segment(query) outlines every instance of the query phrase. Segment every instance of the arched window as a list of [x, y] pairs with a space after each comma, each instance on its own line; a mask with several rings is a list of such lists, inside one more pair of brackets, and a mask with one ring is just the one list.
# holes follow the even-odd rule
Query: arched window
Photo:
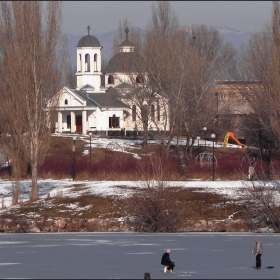
[[65, 99], [65, 105], [68, 105], [68, 101], [69, 100]]
[[90, 72], [90, 56], [91, 55], [87, 54], [85, 56], [85, 70], [86, 72]]
[[109, 75], [108, 80], [108, 84], [114, 84], [114, 76], [113, 75]]
[[67, 115], [67, 128], [70, 129], [71, 127], [71, 115]]
[[137, 75], [136, 79], [136, 83], [144, 83], [144, 81], [145, 81], [143, 76], [141, 75]]
[[79, 55], [79, 65], [78, 68], [79, 66], [78, 71], [79, 72], [83, 71], [82, 70], [82, 57], [80, 53]]
[[160, 120], [160, 106], [158, 103], [157, 108], [157, 118], [159, 122]]
[[98, 63], [97, 58], [97, 54], [95, 54], [94, 57], [94, 71], [97, 72], [98, 71], [97, 66], [97, 61]]
[[136, 121], [136, 105], [133, 105], [132, 108], [132, 121]]

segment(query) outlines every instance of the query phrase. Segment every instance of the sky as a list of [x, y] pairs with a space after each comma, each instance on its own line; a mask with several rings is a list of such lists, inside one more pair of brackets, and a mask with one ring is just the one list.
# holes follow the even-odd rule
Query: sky
[[[63, 25], [63, 32], [75, 35], [87, 35], [87, 26], [90, 25], [92, 35], [107, 32], [118, 29], [119, 22], [126, 18], [134, 27], [145, 28], [151, 16], [151, 9], [152, 3], [156, 4], [156, 1], [62, 1]], [[260, 31], [266, 23], [270, 21], [272, 9], [272, 1], [170, 1], [172, 9], [179, 19], [181, 26], [196, 24], [203, 24], [215, 27], [222, 27], [251, 32]]]

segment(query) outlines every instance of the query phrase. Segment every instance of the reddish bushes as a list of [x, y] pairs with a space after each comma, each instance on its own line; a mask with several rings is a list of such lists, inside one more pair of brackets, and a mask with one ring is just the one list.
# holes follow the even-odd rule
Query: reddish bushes
[[[144, 180], [154, 178], [159, 167], [158, 159], [160, 159], [161, 171], [163, 175], [163, 180], [187, 180], [194, 179], [211, 180], [213, 172], [212, 165], [200, 165], [196, 159], [196, 154], [191, 160], [184, 160], [173, 154], [166, 158], [156, 151], [153, 152], [149, 150], [141, 159], [135, 158], [133, 155], [120, 152], [109, 151], [105, 149], [93, 150], [91, 163], [89, 156], [85, 156], [81, 151], [75, 153], [75, 171], [77, 180]], [[243, 150], [239, 149], [235, 151], [226, 150], [221, 148], [216, 150], [215, 154], [217, 161], [217, 165], [215, 165], [215, 180], [247, 180], [249, 162]], [[39, 178], [48, 178], [61, 179], [72, 178], [74, 160], [72, 151], [65, 153], [49, 154], [44, 163], [39, 170]], [[255, 164], [255, 168], [258, 178], [264, 178], [265, 163], [258, 159]], [[280, 160], [274, 160], [271, 165], [271, 172], [275, 179], [280, 172]], [[9, 176], [9, 172], [6, 168], [0, 171], [2, 176]]]

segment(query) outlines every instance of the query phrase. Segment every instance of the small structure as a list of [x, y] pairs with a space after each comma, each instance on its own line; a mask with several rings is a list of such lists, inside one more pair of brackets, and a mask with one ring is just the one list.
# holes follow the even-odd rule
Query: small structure
[[217, 164], [217, 160], [215, 156], [216, 155], [212, 155], [214, 154], [206, 151], [203, 152], [198, 154], [196, 158], [196, 163], [197, 161], [200, 165], [201, 166], [212, 166], [213, 163], [213, 161], [216, 166]]

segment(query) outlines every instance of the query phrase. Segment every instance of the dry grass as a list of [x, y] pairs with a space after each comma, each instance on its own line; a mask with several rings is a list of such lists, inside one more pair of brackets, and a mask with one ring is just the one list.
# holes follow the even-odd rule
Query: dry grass
[[[21, 207], [2, 212], [0, 222], [9, 219], [15, 224], [24, 224], [27, 218], [35, 219], [38, 226], [46, 225], [48, 220], [56, 219], [59, 217], [71, 220], [71, 223], [67, 222], [66, 231], [78, 231], [82, 229], [91, 231], [108, 229], [114, 223], [118, 224], [117, 219], [121, 217], [129, 217], [127, 201], [111, 197], [98, 197], [85, 194], [75, 198], [64, 197], [62, 193], [58, 192], [55, 198], [48, 198], [34, 202], [21, 203]], [[159, 156], [162, 154], [162, 147], [155, 145], [149, 145], [133, 151], [142, 156], [142, 160], [136, 159], [130, 154], [110, 151], [98, 148], [92, 148], [92, 159], [91, 164], [88, 155], [84, 155], [85, 142], [76, 140], [76, 180], [125, 180], [129, 181], [140, 180], [147, 180], [153, 178], [152, 166], [148, 155], [152, 153]], [[170, 192], [180, 207], [180, 219], [186, 224], [191, 220], [220, 220], [226, 218], [236, 212], [235, 219], [242, 218], [242, 210], [238, 201], [230, 200], [221, 195], [205, 192], [195, 189], [170, 188]], [[63, 179], [72, 177], [73, 165], [72, 139], [68, 137], [52, 137], [51, 148], [48, 152], [44, 165], [40, 168], [39, 177], [43, 179]], [[163, 159], [163, 180], [189, 180], [193, 179], [212, 180], [212, 168], [208, 166], [201, 166], [195, 161], [199, 150], [195, 150], [192, 158], [182, 164], [182, 160], [172, 153], [168, 159]], [[218, 163], [215, 169], [215, 178], [221, 180], [237, 180], [244, 179], [248, 166], [243, 164], [243, 159], [247, 149], [218, 148], [214, 150]], [[95, 219], [102, 221], [102, 228], [95, 223], [88, 225], [86, 220]], [[0, 173], [1, 179], [9, 176], [8, 168]], [[236, 225], [232, 224], [229, 230], [234, 230]], [[80, 186], [72, 191], [80, 191]], [[213, 151], [209, 147], [209, 152]]]
[[[37, 226], [42, 228], [46, 221], [61, 218], [67, 219], [68, 221], [65, 231], [80, 231], [82, 226], [85, 230], [88, 226], [87, 221], [93, 219], [105, 222], [110, 221], [110, 226], [114, 223], [119, 226], [118, 218], [125, 217], [127, 220], [130, 215], [128, 212], [128, 207], [129, 199], [120, 199], [112, 197], [108, 197], [104, 198], [91, 195], [84, 195], [74, 198], [65, 197], [58, 195], [58, 197], [52, 198], [48, 198], [34, 202], [27, 202], [22, 204], [21, 207], [6, 211], [1, 214], [0, 227], [4, 220], [10, 220], [14, 225], [26, 223], [26, 219], [32, 219]], [[241, 210], [241, 206], [237, 202], [227, 199], [220, 195], [209, 193], [204, 193], [197, 189], [183, 189], [179, 188], [170, 188], [169, 191], [180, 208], [179, 216], [184, 227], [190, 220], [215, 220], [226, 219], [228, 216]], [[241, 218], [240, 214], [236, 214], [234, 218]], [[98, 229], [94, 226], [90, 231]], [[84, 221], [83, 227], [80, 221]], [[76, 209], [73, 205], [77, 205]]]

